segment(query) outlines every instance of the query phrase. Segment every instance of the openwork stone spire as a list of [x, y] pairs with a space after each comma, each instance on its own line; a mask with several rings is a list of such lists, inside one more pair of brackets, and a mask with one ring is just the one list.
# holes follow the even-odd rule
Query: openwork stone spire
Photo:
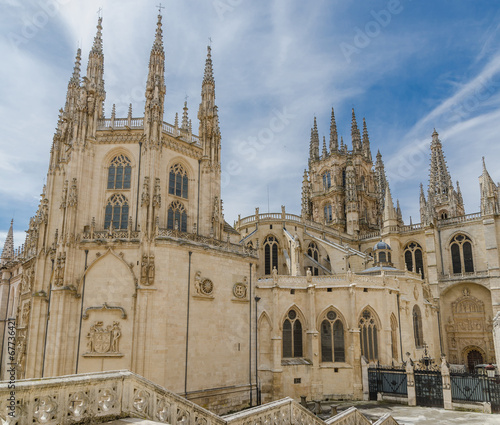
[[323, 137], [323, 144], [322, 155], [322, 159], [325, 159], [328, 155], [328, 153], [326, 143], [326, 139], [324, 135]]
[[463, 201], [460, 202], [457, 192], [454, 190], [452, 180], [448, 170], [438, 133], [435, 129], [432, 135], [431, 150], [430, 175], [428, 193], [428, 206], [433, 216], [439, 219], [443, 219], [463, 215], [464, 211]]
[[338, 136], [336, 122], [334, 112], [334, 108], [332, 107], [331, 115], [330, 132], [330, 152], [333, 153], [337, 151], [338, 151], [339, 147], [338, 142]]
[[375, 173], [377, 188], [378, 195], [380, 207], [380, 212], [384, 211], [385, 199], [385, 193], [387, 184], [387, 180], [385, 172], [385, 168], [380, 151], [378, 151], [376, 157], [375, 169]]
[[3, 264], [10, 260], [14, 259], [14, 250], [13, 227], [13, 220], [12, 218], [11, 222], [4, 245], [4, 246], [0, 259], [0, 264]]
[[211, 84], [215, 87], [215, 82], [213, 74], [213, 69], [211, 55], [211, 47], [207, 45], [207, 56], [206, 60], [204, 73], [203, 84]]
[[77, 51], [73, 73], [71, 78], [69, 82], [69, 85], [74, 86], [80, 86], [80, 82], [81, 62], [81, 49], [79, 48], [78, 47]]

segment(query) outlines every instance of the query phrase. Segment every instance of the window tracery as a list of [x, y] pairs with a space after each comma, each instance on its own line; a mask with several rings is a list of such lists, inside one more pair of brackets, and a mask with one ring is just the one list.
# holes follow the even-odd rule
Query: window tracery
[[169, 176], [169, 194], [188, 199], [188, 176], [186, 171], [181, 164], [178, 163], [173, 165], [170, 169]]
[[361, 344], [361, 349], [362, 355], [366, 357], [370, 361], [376, 361], [378, 358], [378, 332], [377, 323], [371, 311], [366, 308], [362, 313], [359, 320], [359, 324]]
[[459, 274], [463, 272], [468, 273], [474, 273], [473, 257], [472, 248], [472, 243], [471, 239], [467, 235], [459, 234], [455, 235], [450, 244], [451, 257], [452, 261], [452, 269], [454, 274]]
[[130, 189], [131, 185], [131, 162], [129, 158], [123, 154], [119, 154], [113, 158], [108, 168], [108, 174], [107, 189]]
[[109, 229], [110, 225], [112, 224], [113, 229], [127, 229], [128, 222], [129, 208], [128, 201], [126, 197], [122, 194], [113, 194], [109, 199], [105, 211], [105, 223], [104, 225], [105, 229]]
[[342, 322], [335, 311], [331, 310], [327, 312], [327, 313], [324, 319], [321, 323], [321, 362], [345, 362], [345, 352], [344, 331], [344, 327]]
[[302, 325], [297, 313], [293, 308], [288, 313], [287, 317], [283, 324], [283, 358], [303, 357], [302, 332]]
[[173, 201], [170, 205], [168, 209], [167, 222], [167, 229], [179, 230], [183, 232], [187, 232], [187, 213], [185, 208], [183, 204], [178, 201]]

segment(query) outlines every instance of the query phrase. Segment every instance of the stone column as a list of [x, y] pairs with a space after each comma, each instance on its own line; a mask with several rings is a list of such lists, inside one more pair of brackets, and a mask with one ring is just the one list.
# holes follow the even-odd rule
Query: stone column
[[498, 311], [493, 320], [493, 337], [495, 352], [497, 368], [500, 368], [500, 311], [499, 313]]
[[368, 363], [364, 357], [365, 356], [361, 356], [361, 366], [362, 374], [363, 396], [363, 400], [368, 402], [369, 398], [369, 388]]
[[446, 357], [443, 355], [441, 359], [442, 361], [441, 366], [441, 370], [443, 390], [443, 394], [444, 408], [447, 410], [452, 410], [452, 400], [451, 385], [450, 372], [446, 361]]
[[412, 361], [409, 354], [407, 354], [406, 367], [407, 382], [408, 402], [408, 406], [416, 406], [416, 392], [415, 387], [414, 370], [413, 366]]

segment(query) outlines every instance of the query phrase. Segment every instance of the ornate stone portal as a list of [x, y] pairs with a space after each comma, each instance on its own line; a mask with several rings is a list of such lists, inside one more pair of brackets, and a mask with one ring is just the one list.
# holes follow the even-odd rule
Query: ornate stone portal
[[448, 317], [446, 328], [448, 340], [448, 346], [450, 362], [455, 364], [459, 363], [468, 364], [471, 356], [475, 356], [475, 362], [485, 363], [494, 362], [494, 351], [492, 335], [492, 323], [491, 318], [486, 318], [484, 302], [471, 295], [469, 288], [465, 287], [462, 291], [462, 296], [456, 299], [452, 304], [452, 315]]

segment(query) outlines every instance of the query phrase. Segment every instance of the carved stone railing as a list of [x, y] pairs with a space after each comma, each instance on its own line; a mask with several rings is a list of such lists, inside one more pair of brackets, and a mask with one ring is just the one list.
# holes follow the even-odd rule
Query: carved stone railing
[[227, 424], [234, 425], [259, 425], [263, 424], [276, 425], [298, 424], [309, 425], [324, 425], [325, 422], [303, 407], [292, 399], [288, 397], [287, 398], [243, 411], [235, 414], [229, 415], [223, 417]]
[[[121, 418], [140, 418], [170, 425], [295, 425], [321, 425], [328, 424], [343, 425], [370, 424], [364, 416], [353, 407], [329, 419], [325, 422], [290, 398], [283, 399], [237, 413], [221, 417], [170, 391], [130, 371], [108, 371], [29, 380], [17, 380], [14, 388], [10, 387], [8, 381], [0, 382], [0, 420], [2, 424], [17, 425], [39, 424], [56, 425], [98, 424]], [[389, 421], [386, 415], [375, 423], [381, 425], [398, 425], [395, 420]], [[12, 411], [9, 406], [16, 406]]]
[[355, 407], [351, 407], [345, 411], [333, 417], [326, 420], [326, 424], [331, 425], [371, 425], [371, 421], [366, 418], [363, 414], [358, 411]]
[[165, 238], [182, 241], [189, 241], [195, 244], [198, 244], [205, 247], [215, 248], [221, 250], [249, 256], [257, 257], [257, 251], [253, 248], [242, 245], [229, 242], [229, 240], [225, 241], [219, 240], [214, 238], [181, 231], [172, 229], [165, 229], [157, 228], [157, 239]]
[[84, 240], [89, 240], [112, 239], [138, 239], [140, 235], [140, 231], [134, 231], [130, 229], [126, 230], [104, 229], [106, 230], [98, 230], [86, 232], [83, 233], [82, 238]]
[[488, 270], [484, 270], [482, 271], [466, 272], [462, 273], [442, 274], [439, 278], [440, 281], [447, 280], [465, 280], [479, 278], [479, 279], [489, 277], [489, 272]]
[[448, 218], [449, 219], [438, 220], [437, 224], [441, 227], [446, 225], [466, 222], [480, 220], [482, 217], [480, 212], [476, 212], [478, 213], [474, 213], [456, 217]]
[[148, 419], [168, 424], [192, 424], [221, 425], [226, 423], [222, 418], [179, 396], [129, 371], [115, 371], [83, 374], [32, 380], [20, 380], [15, 383], [15, 418], [8, 415], [9, 398], [12, 390], [8, 388], [8, 382], [0, 382], [0, 423], [23, 425], [34, 424], [55, 425], [101, 423], [117, 418], [132, 417]]

